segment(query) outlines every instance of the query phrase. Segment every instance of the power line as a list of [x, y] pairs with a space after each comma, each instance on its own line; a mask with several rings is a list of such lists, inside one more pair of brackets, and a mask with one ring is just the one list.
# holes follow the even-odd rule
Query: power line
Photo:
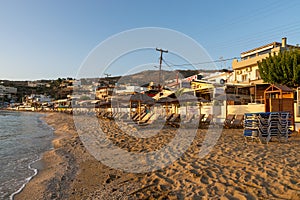
[[163, 58], [162, 60], [167, 67], [172, 68], [172, 66], [170, 66]]
[[[192, 63], [186, 63], [178, 64], [174, 64], [163, 59], [164, 63], [169, 67], [173, 67], [186, 66], [196, 65], [207, 64], [211, 63], [222, 62], [230, 60], [238, 59], [241, 57], [231, 57], [233, 58], [222, 59], [211, 61], [202, 62]], [[171, 64], [168, 64], [169, 63]]]

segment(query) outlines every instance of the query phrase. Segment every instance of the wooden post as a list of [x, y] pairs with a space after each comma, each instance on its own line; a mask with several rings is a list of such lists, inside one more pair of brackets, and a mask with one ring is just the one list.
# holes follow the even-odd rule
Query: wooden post
[[132, 113], [131, 109], [132, 111], [132, 104], [131, 106], [132, 102], [131, 100], [130, 103], [130, 113], [129, 114], [131, 119], [132, 115], [131, 113]]
[[141, 103], [142, 102], [138, 101], [138, 105], [139, 109], [138, 107], [139, 111], [139, 122], [141, 119]]

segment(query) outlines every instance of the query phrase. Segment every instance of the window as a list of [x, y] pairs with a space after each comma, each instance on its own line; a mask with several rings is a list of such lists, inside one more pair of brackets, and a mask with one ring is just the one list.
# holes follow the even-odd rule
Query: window
[[258, 81], [259, 80], [261, 79], [260, 73], [258, 68], [257, 70], [256, 68], [255, 74], [256, 72], [255, 77]]
[[249, 75], [245, 74], [243, 75], [242, 76], [242, 82], [248, 81], [247, 80], [248, 76]]

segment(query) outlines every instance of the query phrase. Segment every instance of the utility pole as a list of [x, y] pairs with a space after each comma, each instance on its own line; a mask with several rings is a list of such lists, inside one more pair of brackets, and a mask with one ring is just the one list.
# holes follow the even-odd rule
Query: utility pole
[[160, 51], [160, 61], [159, 65], [160, 63], [159, 68], [159, 85], [158, 85], [160, 92], [162, 88], [161, 85], [161, 68], [163, 57], [162, 58], [163, 53], [168, 53], [168, 50], [164, 50], [162, 49], [156, 48], [156, 51]]
[[106, 77], [107, 79], [110, 75], [111, 77], [111, 74], [105, 73], [103, 74], [107, 76]]

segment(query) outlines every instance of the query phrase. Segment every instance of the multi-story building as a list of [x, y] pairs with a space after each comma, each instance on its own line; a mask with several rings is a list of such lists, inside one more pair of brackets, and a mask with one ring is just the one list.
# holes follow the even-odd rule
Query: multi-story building
[[287, 38], [283, 37], [281, 42], [274, 42], [243, 52], [240, 55], [240, 60], [235, 59], [232, 63], [233, 75], [228, 81], [236, 85], [240, 85], [240, 87], [244, 87], [249, 89], [251, 97], [255, 102], [259, 102], [263, 103], [264, 91], [269, 85], [262, 80], [260, 75], [258, 66], [258, 62], [270, 56], [270, 54], [273, 55], [283, 51], [288, 50], [291, 48], [298, 48], [297, 46], [289, 45], [287, 43]]
[[107, 84], [107, 85], [105, 84], [101, 84], [96, 90], [96, 98], [103, 101], [109, 101], [111, 99], [115, 86]]
[[282, 38], [282, 42], [281, 43], [277, 42], [275, 42], [256, 48], [241, 53], [240, 55], [241, 59], [239, 60], [235, 59], [232, 63], [232, 67], [234, 71], [233, 81], [239, 83], [263, 83], [260, 76], [257, 62], [260, 61], [265, 58], [269, 57], [269, 55], [278, 54], [278, 53], [289, 49], [290, 48], [294, 48], [297, 46], [287, 45], [287, 38]]

